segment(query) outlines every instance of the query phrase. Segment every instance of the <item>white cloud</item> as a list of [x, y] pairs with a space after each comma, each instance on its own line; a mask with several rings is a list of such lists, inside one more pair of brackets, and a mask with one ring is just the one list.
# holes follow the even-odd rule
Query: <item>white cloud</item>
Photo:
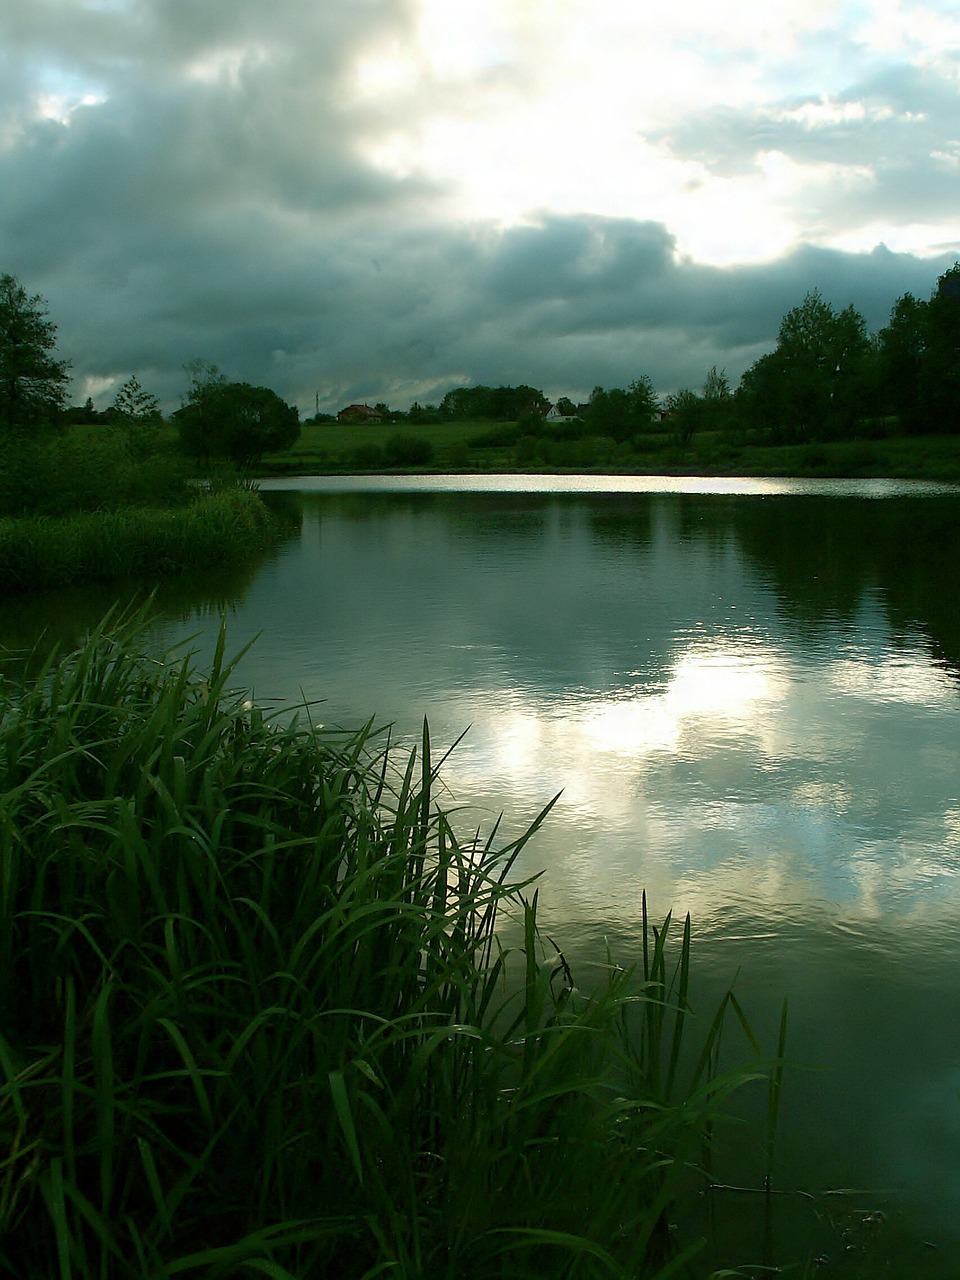
[[[676, 233], [682, 253], [717, 264], [768, 259], [802, 240], [835, 244], [827, 224], [854, 184], [869, 188], [872, 157], [856, 153], [867, 128], [925, 119], [925, 112], [884, 101], [864, 101], [846, 92], [859, 77], [877, 72], [881, 54], [919, 64], [941, 85], [946, 74], [930, 70], [959, 24], [929, 7], [902, 3], [741, 5], [732, 11], [698, 0], [633, 7], [611, 0], [574, 0], [548, 5], [506, 0], [463, 7], [421, 0], [406, 40], [361, 69], [361, 84], [382, 101], [393, 92], [408, 110], [392, 120], [386, 136], [367, 138], [365, 155], [393, 176], [419, 175], [449, 192], [448, 213], [511, 224], [547, 211], [662, 220]], [[708, 146], [717, 110], [755, 120], [754, 138], [745, 127], [737, 141], [738, 171], [719, 176], [671, 151], [671, 134], [692, 117]], [[850, 138], [851, 160], [841, 163], [829, 155], [781, 163], [791, 131]], [[881, 225], [875, 243], [895, 241], [911, 251], [926, 252], [931, 245], [895, 237], [898, 218]], [[937, 223], [933, 243], [942, 246], [953, 224]]]
[[[956, 194], [958, 79], [956, 17], [947, 3], [874, 0], [837, 6], [825, 0], [719, 6], [706, 0], [654, 0], [642, 7], [609, 0], [285, 0], [268, 7], [232, 0], [183, 8], [161, 0], [10, 0], [0, 11], [0, 264], [48, 297], [80, 390], [125, 368], [156, 371], [158, 394], [176, 404], [184, 362], [200, 354], [311, 406], [317, 386], [397, 399], [413, 388], [422, 400], [461, 380], [528, 381], [571, 392], [624, 383], [648, 370], [662, 389], [699, 384], [712, 363], [735, 377], [773, 341], [780, 315], [811, 287], [836, 286], [877, 325], [903, 290], [926, 294], [960, 239]], [[879, 260], [868, 255], [881, 242], [893, 252]]]

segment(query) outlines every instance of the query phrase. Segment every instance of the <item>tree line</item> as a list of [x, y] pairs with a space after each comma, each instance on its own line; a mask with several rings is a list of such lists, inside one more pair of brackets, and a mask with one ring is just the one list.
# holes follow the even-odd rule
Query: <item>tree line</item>
[[[143, 388], [135, 374], [125, 381], [106, 410], [97, 411], [89, 398], [83, 406], [65, 406], [70, 364], [56, 355], [56, 326], [49, 318], [46, 303], [40, 295], [30, 295], [14, 276], [0, 275], [0, 430], [11, 448], [24, 447], [44, 426], [109, 424], [123, 428], [145, 452], [150, 452], [163, 419], [158, 398]], [[264, 453], [290, 448], [300, 436], [299, 412], [269, 388], [230, 381], [216, 366], [200, 360], [187, 364], [188, 387], [184, 403], [173, 415], [182, 452], [194, 458], [199, 468], [206, 468], [214, 457], [225, 457], [244, 470], [257, 463]]]
[[895, 302], [888, 324], [871, 337], [861, 314], [851, 306], [837, 312], [814, 291], [782, 320], [775, 350], [762, 357], [744, 374], [731, 407], [740, 419], [776, 440], [834, 439], [880, 429], [893, 422], [901, 433], [957, 434], [960, 428], [960, 269], [960, 262], [940, 276], [928, 301], [906, 293]]
[[[574, 418], [584, 432], [622, 442], [667, 427], [683, 445], [698, 431], [747, 431], [756, 442], [783, 443], [830, 440], [877, 434], [960, 434], [960, 261], [939, 277], [928, 300], [906, 293], [896, 300], [887, 325], [872, 336], [861, 313], [851, 305], [837, 310], [815, 289], [782, 318], [774, 349], [757, 360], [733, 388], [723, 369], [711, 368], [699, 389], [684, 388], [660, 399], [648, 374], [637, 378], [626, 388], [595, 388], [585, 405], [561, 397], [556, 406], [563, 416]], [[69, 364], [56, 356], [56, 331], [41, 297], [29, 294], [13, 276], [0, 275], [0, 428], [9, 439], [45, 423], [113, 422], [146, 436], [163, 421], [157, 399], [132, 375], [118, 391], [108, 410], [65, 406]], [[231, 381], [213, 365], [197, 360], [187, 366], [188, 386], [183, 405], [172, 415], [182, 451], [202, 468], [222, 456], [244, 469], [255, 465], [265, 453], [290, 448], [300, 434], [299, 412], [269, 388]], [[523, 383], [517, 386], [473, 386], [451, 389], [436, 406], [414, 403], [407, 412], [376, 406], [383, 420], [412, 424], [464, 420], [519, 423], [535, 431], [552, 407], [542, 390]], [[312, 421], [332, 421], [332, 415], [318, 413]]]
[[[668, 432], [684, 446], [697, 432], [745, 432], [757, 443], [783, 444], [890, 434], [960, 434], [960, 262], [938, 279], [929, 300], [906, 293], [895, 301], [887, 326], [870, 335], [863, 315], [852, 305], [837, 310], [814, 289], [782, 318], [774, 349], [757, 360], [733, 387], [723, 368], [711, 367], [699, 389], [684, 388], [660, 398], [648, 374], [638, 377], [625, 388], [595, 387], [586, 403], [575, 404], [565, 396], [557, 400], [558, 415], [573, 421], [551, 430], [570, 439], [582, 433], [624, 443], [648, 433]], [[541, 433], [551, 405], [541, 390], [522, 384], [493, 387], [481, 385], [453, 389], [436, 405], [413, 404], [407, 413], [377, 404], [381, 420], [414, 424], [464, 420], [517, 423], [529, 434]], [[315, 421], [333, 421], [333, 415], [318, 415]]]
[[[941, 276], [927, 301], [906, 293], [895, 302], [888, 325], [872, 336], [862, 315], [855, 307], [833, 308], [815, 289], [781, 319], [775, 348], [748, 368], [734, 389], [722, 368], [710, 368], [700, 389], [686, 388], [659, 398], [648, 375], [635, 380], [626, 388], [594, 388], [587, 403], [575, 406], [563, 397], [556, 403], [560, 414], [578, 419], [587, 433], [623, 442], [649, 432], [668, 430], [684, 445], [697, 431], [746, 432], [759, 443], [776, 444], [832, 440], [882, 434], [960, 434], [960, 266], [959, 262]], [[543, 396], [529, 388], [475, 388], [450, 392], [436, 409], [438, 419], [474, 416], [505, 418], [499, 406], [526, 407], [514, 416], [529, 427], [536, 427], [534, 414], [543, 412]]]

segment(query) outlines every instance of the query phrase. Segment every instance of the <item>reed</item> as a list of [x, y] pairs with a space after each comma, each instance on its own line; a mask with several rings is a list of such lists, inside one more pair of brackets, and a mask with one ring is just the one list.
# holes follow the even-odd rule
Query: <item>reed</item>
[[[439, 769], [426, 724], [416, 751], [399, 751], [372, 723], [349, 735], [314, 727], [309, 714], [266, 715], [234, 689], [222, 637], [210, 671], [201, 675], [180, 651], [152, 657], [142, 649], [143, 615], [109, 616], [76, 652], [47, 661], [38, 676], [0, 686], [0, 1274], [84, 1280], [165, 1280], [176, 1277], [564, 1277], [676, 1275], [697, 1241], [676, 1242], [672, 1216], [724, 1097], [759, 1067], [719, 1077], [710, 1069], [726, 1008], [704, 1024], [689, 1009], [690, 924], [669, 956], [669, 924], [645, 929], [644, 955], [633, 971], [608, 962], [596, 990], [580, 991], [562, 954], [539, 933], [536, 888], [515, 876], [516, 856], [550, 812], [548, 804], [521, 839], [499, 847], [496, 832], [464, 838], [434, 799]], [[522, 939], [512, 950], [500, 942], [503, 913], [515, 916]]]
[[58, 586], [83, 581], [114, 581], [125, 578], [155, 578], [177, 574], [189, 568], [236, 563], [268, 545], [276, 532], [268, 512], [257, 494], [241, 486], [212, 492], [201, 492], [179, 508], [125, 507], [115, 511], [86, 512], [57, 517], [35, 516], [0, 519], [0, 589], [21, 590]]

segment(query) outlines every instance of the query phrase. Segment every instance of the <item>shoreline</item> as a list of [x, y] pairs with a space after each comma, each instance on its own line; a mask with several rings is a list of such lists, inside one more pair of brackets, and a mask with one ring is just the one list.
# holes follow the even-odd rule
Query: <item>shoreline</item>
[[960, 437], [933, 435], [776, 445], [736, 443], [706, 437], [685, 449], [664, 448], [638, 454], [629, 466], [608, 462], [591, 465], [517, 465], [511, 449], [473, 449], [450, 456], [439, 433], [434, 438], [435, 462], [414, 467], [366, 467], [359, 465], [346, 452], [327, 454], [313, 442], [299, 452], [269, 456], [255, 469], [255, 478], [303, 476], [369, 475], [488, 475], [597, 475], [787, 479], [865, 479], [920, 480], [960, 485]]

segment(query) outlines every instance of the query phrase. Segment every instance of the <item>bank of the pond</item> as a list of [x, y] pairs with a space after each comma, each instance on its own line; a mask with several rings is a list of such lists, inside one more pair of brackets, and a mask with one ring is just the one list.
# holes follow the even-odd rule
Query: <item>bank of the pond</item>
[[[739, 435], [703, 432], [681, 446], [670, 433], [644, 434], [623, 445], [593, 437], [562, 439], [547, 423], [536, 436], [519, 436], [517, 425], [455, 422], [415, 425], [305, 424], [299, 441], [290, 451], [265, 456], [257, 470], [260, 475], [334, 474], [382, 472], [457, 473], [579, 473], [820, 478], [871, 478], [914, 479], [960, 483], [960, 438], [947, 435], [912, 435], [789, 444], [758, 443]], [[382, 442], [391, 436], [422, 445], [421, 457], [413, 464], [392, 464]]]
[[108, 582], [126, 578], [159, 579], [193, 568], [233, 564], [268, 546], [276, 533], [274, 522], [257, 493], [241, 487], [200, 494], [180, 507], [155, 508], [130, 506], [114, 511], [83, 512], [61, 516], [32, 516], [0, 519], [0, 588], [9, 591], [53, 587], [82, 582]]
[[[26, 683], [0, 683], [0, 1271], [10, 1275], [136, 1280], [181, 1274], [368, 1277], [653, 1277], [678, 1274], [677, 1259], [698, 1246], [671, 1226], [706, 1179], [696, 1174], [724, 1099], [747, 1075], [712, 1076], [724, 1014], [738, 1013], [732, 998], [697, 1025], [687, 1014], [691, 929], [647, 928], [640, 971], [632, 977], [611, 966], [589, 996], [579, 991], [561, 954], [538, 935], [534, 888], [515, 882], [514, 858], [538, 826], [504, 849], [476, 836], [463, 842], [434, 798], [438, 774], [425, 728], [420, 749], [401, 759], [376, 733], [328, 734], [292, 719], [269, 719], [231, 686], [231, 667], [219, 652], [209, 672], [142, 652], [137, 621], [98, 629], [84, 646]], [[500, 946], [502, 917], [516, 917], [517, 950]], [[756, 1068], [758, 1048], [745, 1037], [744, 1054]], [[768, 1087], [776, 1111], [777, 1069]]]

